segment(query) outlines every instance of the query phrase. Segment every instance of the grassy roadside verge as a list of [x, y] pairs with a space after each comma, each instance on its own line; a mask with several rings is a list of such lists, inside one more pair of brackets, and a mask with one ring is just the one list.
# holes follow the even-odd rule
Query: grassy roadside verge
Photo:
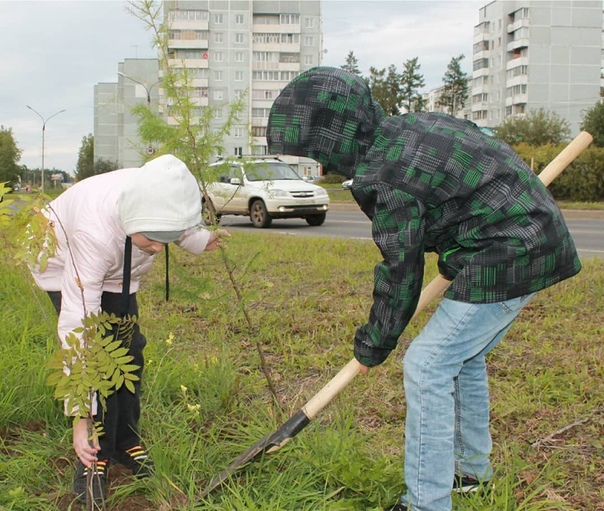
[[[351, 240], [297, 238], [265, 233], [235, 234], [227, 246], [255, 328], [248, 329], [230, 287], [218, 253], [194, 258], [175, 249], [171, 253], [171, 301], [163, 301], [163, 263], [159, 260], [140, 293], [141, 325], [148, 339], [143, 401], [143, 432], [157, 465], [158, 477], [146, 482], [135, 482], [118, 467], [110, 471], [111, 493], [107, 508], [119, 511], [142, 510], [383, 510], [403, 491], [402, 466], [405, 403], [402, 393], [400, 362], [405, 346], [429, 316], [430, 309], [404, 333], [398, 351], [366, 378], [358, 377], [302, 433], [280, 451], [241, 471], [224, 489], [206, 499], [197, 499], [200, 488], [238, 455], [293, 414], [352, 357], [351, 344], [354, 331], [369, 313], [372, 269], [379, 256], [373, 243]], [[604, 260], [587, 261], [581, 275], [542, 293], [534, 300], [490, 359], [494, 448], [498, 483], [494, 494], [458, 500], [456, 510], [603, 510], [604, 367], [601, 341], [604, 333]], [[66, 422], [44, 383], [45, 363], [55, 344], [53, 311], [45, 296], [31, 288], [29, 276], [14, 268], [2, 249], [0, 319], [3, 334], [0, 340], [0, 510], [70, 510], [73, 461]], [[260, 341], [279, 397], [279, 407], [271, 400], [255, 346]], [[434, 259], [429, 259], [427, 281], [435, 276]]]

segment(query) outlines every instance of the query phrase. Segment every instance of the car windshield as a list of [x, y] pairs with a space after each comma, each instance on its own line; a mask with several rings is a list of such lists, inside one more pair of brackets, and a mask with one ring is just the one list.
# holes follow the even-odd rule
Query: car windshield
[[286, 180], [299, 180], [301, 179], [294, 169], [284, 162], [268, 162], [255, 164], [246, 168], [246, 174], [249, 181], [263, 181]]

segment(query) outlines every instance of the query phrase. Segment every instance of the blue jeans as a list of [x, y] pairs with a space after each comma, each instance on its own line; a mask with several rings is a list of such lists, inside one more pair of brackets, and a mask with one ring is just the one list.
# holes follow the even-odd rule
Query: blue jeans
[[493, 475], [489, 457], [492, 445], [489, 429], [489, 395], [485, 355], [498, 344], [522, 309], [532, 299], [533, 294], [501, 302], [488, 304], [473, 304], [444, 299], [426, 326], [409, 346], [403, 361], [405, 395], [407, 406], [405, 438], [405, 461], [404, 468], [407, 493], [401, 499], [402, 504], [414, 511], [450, 511], [452, 507], [451, 491], [455, 475], [467, 475], [486, 481]]

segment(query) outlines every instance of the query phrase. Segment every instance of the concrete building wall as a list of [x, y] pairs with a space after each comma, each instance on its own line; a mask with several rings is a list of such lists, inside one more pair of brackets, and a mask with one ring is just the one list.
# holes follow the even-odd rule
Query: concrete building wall
[[158, 59], [126, 59], [118, 64], [117, 75], [117, 82], [96, 84], [94, 91], [94, 149], [95, 161], [101, 159], [117, 163], [119, 168], [137, 167], [144, 163], [147, 154], [153, 154], [155, 148], [146, 146], [141, 143], [138, 136], [138, 126], [136, 118], [132, 113], [132, 108], [140, 103], [149, 105], [153, 110], [157, 110], [159, 97]]
[[472, 120], [480, 126], [496, 127], [509, 115], [525, 115], [531, 110], [542, 108], [560, 115], [570, 123], [572, 135], [578, 133], [583, 112], [599, 101], [602, 60], [602, 0], [577, 1], [563, 0], [495, 0], [479, 9], [479, 22], [474, 29], [472, 98], [471, 102]]

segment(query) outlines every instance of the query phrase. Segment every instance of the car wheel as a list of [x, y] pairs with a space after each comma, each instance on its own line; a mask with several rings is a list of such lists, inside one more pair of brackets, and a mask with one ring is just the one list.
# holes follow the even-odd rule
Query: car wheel
[[255, 227], [262, 228], [269, 227], [272, 221], [272, 218], [267, 211], [265, 204], [262, 200], [255, 200], [252, 204], [250, 208], [250, 217], [251, 221]]
[[[202, 203], [202, 221], [206, 226], [212, 225], [216, 225], [220, 223], [221, 214], [215, 213], [215, 209], [212, 203], [208, 201], [204, 200]], [[214, 213], [212, 216], [212, 211]]]
[[311, 226], [318, 226], [322, 225], [325, 221], [326, 217], [326, 213], [321, 213], [323, 214], [312, 215], [305, 218], [307, 223]]

